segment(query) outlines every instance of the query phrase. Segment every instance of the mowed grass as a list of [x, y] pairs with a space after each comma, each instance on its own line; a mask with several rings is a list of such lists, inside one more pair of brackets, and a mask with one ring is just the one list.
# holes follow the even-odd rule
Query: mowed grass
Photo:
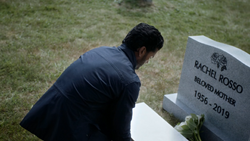
[[19, 123], [26, 114], [35, 103], [43, 94], [56, 80], [67, 66], [68, 66], [82, 54], [90, 49], [105, 45], [108, 46], [119, 46], [122, 40], [129, 31], [140, 22], [144, 22], [153, 25], [160, 30], [165, 40], [164, 46], [150, 63], [145, 65], [137, 71], [142, 83], [140, 94], [137, 102], [145, 102], [173, 126], [178, 122], [170, 113], [165, 112], [162, 108], [163, 95], [177, 92], [185, 51], [188, 36], [200, 35], [204, 35], [214, 40], [235, 46], [249, 53], [250, 53], [250, 4], [249, 0], [212, 0], [208, 1], [204, 0], [153, 0], [153, 6], [141, 7], [138, 5], [120, 4], [113, 0], [24, 0], [20, 1], [16, 0], [0, 0], [0, 111], [0, 140], [8, 141], [33, 140], [39, 140], [39, 139], [19, 126]]

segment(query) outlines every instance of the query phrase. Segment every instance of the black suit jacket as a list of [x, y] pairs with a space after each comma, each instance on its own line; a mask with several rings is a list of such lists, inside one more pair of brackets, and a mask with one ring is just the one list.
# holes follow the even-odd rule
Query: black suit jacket
[[130, 132], [130, 124], [132, 116], [132, 110], [138, 97], [140, 85], [140, 81], [135, 72], [136, 60], [134, 52], [123, 44], [118, 47], [100, 47], [92, 50], [84, 54], [67, 68], [48, 91], [41, 97], [24, 118], [20, 124], [22, 126], [43, 140], [58, 141], [72, 141], [77, 140], [82, 141], [93, 140], [100, 141], [104, 140], [123, 141], [130, 141], [131, 137]]

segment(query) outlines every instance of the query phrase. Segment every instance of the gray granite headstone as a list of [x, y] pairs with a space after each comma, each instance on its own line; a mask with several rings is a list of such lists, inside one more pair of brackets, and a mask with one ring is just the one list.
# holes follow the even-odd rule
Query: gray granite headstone
[[214, 41], [204, 36], [190, 36], [188, 39], [184, 61], [178, 91], [176, 94], [164, 95], [163, 108], [178, 118], [183, 120], [185, 116], [191, 113], [200, 114], [205, 114], [205, 119], [203, 137], [204, 141], [218, 140], [231, 141], [249, 141], [250, 137], [250, 55], [243, 51], [235, 47]]

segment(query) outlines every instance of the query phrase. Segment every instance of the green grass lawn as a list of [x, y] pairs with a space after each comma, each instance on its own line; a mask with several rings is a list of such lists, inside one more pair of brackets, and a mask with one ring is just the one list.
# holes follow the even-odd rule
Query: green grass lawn
[[199, 35], [204, 35], [214, 40], [235, 46], [249, 53], [250, 53], [250, 0], [153, 0], [153, 6], [141, 7], [138, 5], [120, 4], [113, 0], [16, 0], [0, 0], [0, 107], [0, 140], [9, 141], [32, 140], [40, 140], [20, 127], [19, 123], [32, 106], [56, 80], [67, 66], [88, 50], [102, 45], [111, 46], [119, 46], [122, 40], [129, 31], [140, 22], [144, 22], [153, 25], [160, 30], [165, 40], [164, 48], [150, 62], [137, 71], [142, 83], [140, 94], [137, 102], [145, 102], [173, 126], [178, 121], [168, 113], [162, 110], [162, 102], [164, 94], [175, 93], [178, 89], [178, 85], [188, 36]]

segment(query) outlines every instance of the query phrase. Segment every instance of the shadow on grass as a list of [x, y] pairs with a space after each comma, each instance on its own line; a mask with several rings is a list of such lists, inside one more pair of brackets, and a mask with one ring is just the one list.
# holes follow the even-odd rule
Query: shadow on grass
[[120, 6], [122, 4], [124, 4], [128, 6], [137, 7], [141, 8], [142, 7], [148, 7], [152, 5], [152, 0], [120, 0], [119, 2]]
[[121, 0], [119, 1], [120, 0], [116, 1], [118, 3], [119, 7], [117, 10], [117, 13], [124, 16], [129, 17], [146, 17], [146, 13], [151, 12], [152, 10], [153, 4], [151, 0]]

